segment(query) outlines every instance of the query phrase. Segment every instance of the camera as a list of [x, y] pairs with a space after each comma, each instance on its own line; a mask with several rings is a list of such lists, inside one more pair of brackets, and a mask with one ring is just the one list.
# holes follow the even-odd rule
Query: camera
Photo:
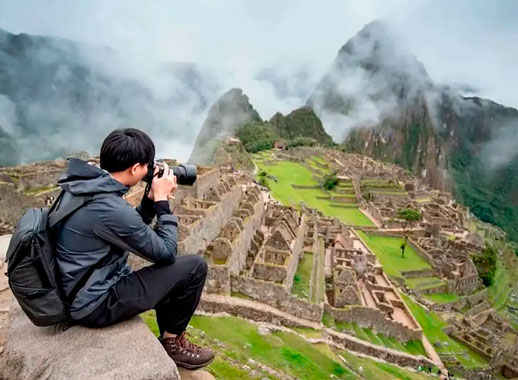
[[[196, 180], [197, 176], [197, 171], [196, 166], [192, 165], [180, 165], [169, 167], [169, 169], [172, 170], [177, 179], [177, 184], [180, 185], [192, 186]], [[164, 161], [161, 159], [152, 161], [148, 165], [148, 171], [146, 175], [142, 180], [150, 185], [155, 175], [155, 168], [158, 167], [158, 171], [157, 176], [160, 177], [164, 174]]]

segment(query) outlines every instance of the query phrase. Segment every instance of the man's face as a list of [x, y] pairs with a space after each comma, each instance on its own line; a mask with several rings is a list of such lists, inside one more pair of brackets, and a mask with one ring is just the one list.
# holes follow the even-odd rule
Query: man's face
[[148, 168], [147, 164], [134, 164], [130, 169], [130, 187], [135, 185], [143, 179], [147, 173], [148, 169]]

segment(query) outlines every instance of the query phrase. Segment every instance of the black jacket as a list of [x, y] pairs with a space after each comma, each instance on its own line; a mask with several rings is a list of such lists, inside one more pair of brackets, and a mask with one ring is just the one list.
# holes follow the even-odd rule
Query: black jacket
[[[130, 189], [112, 177], [107, 171], [79, 159], [70, 159], [67, 169], [57, 183], [66, 191], [61, 203], [67, 202], [72, 195], [94, 195], [93, 199], [57, 227], [56, 236], [57, 261], [64, 290], [67, 296], [91, 266], [102, 264], [99, 268], [95, 269], [84, 286], [79, 291], [74, 300], [70, 311], [73, 319], [79, 319], [88, 315], [104, 300], [112, 286], [132, 271], [127, 264], [128, 252], [132, 252], [153, 262], [166, 264], [174, 262], [177, 254], [177, 218], [170, 213], [167, 201], [155, 202], [145, 198], [135, 210], [121, 196]], [[156, 213], [158, 217], [155, 231], [148, 226]]]

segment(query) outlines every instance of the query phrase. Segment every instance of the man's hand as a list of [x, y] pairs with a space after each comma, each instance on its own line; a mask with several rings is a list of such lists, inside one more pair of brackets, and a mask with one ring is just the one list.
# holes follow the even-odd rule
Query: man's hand
[[150, 191], [153, 195], [154, 201], [168, 200], [168, 197], [176, 191], [177, 187], [177, 181], [176, 177], [165, 162], [163, 164], [164, 172], [161, 178], [155, 176], [153, 179], [151, 189]]
[[[148, 198], [152, 200], [154, 200], [154, 191], [152, 185], [148, 193]], [[159, 172], [159, 168], [160, 167], [156, 166], [154, 168], [154, 177]]]

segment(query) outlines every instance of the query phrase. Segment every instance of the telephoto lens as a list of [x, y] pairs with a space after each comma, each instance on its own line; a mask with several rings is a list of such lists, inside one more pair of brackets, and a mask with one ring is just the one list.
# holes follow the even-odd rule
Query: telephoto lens
[[[196, 180], [197, 176], [197, 170], [196, 166], [192, 165], [180, 165], [170, 167], [177, 179], [177, 184], [182, 185], [188, 186], [192, 186]], [[159, 171], [157, 175], [160, 178], [163, 174], [163, 160], [158, 160], [151, 162], [148, 166], [148, 173], [143, 179], [146, 183], [151, 184], [154, 176], [155, 167], [159, 167]]]
[[196, 180], [197, 176], [197, 170], [196, 166], [192, 165], [180, 165], [178, 166], [174, 166], [171, 168], [173, 172], [177, 179], [177, 183], [180, 185], [192, 186]]

